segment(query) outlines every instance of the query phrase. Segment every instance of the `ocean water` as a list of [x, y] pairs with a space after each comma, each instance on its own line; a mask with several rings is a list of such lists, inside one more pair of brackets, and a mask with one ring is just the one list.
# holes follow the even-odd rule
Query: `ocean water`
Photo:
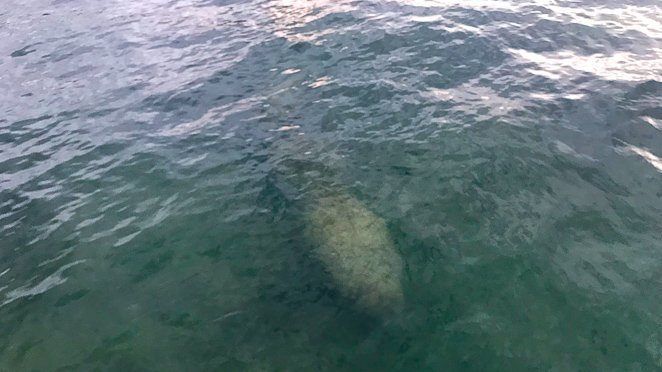
[[[4, 0], [0, 5], [0, 371], [313, 371], [662, 371], [662, 6], [659, 1], [501, 1], [395, 0], [391, 1], [201, 0]], [[329, 246], [331, 258], [371, 239], [393, 248], [390, 270], [399, 283], [399, 308], [386, 316], [361, 306], [346, 288], [366, 288], [367, 276], [334, 276], [333, 258], [320, 259], [319, 246]], [[361, 262], [373, 262], [381, 251], [354, 249]], [[353, 202], [321, 204], [320, 193]], [[354, 224], [362, 229], [359, 240], [343, 235]], [[323, 231], [317, 238], [307, 233], [312, 224]], [[317, 209], [331, 224], [310, 216]]]

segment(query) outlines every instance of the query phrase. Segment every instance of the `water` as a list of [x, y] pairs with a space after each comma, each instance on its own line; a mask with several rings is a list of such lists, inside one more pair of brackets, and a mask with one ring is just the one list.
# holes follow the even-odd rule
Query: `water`
[[[662, 16], [658, 1], [477, 1], [464, 4], [441, 0], [357, 1], [54, 0], [49, 2], [8, 0], [0, 8], [0, 370], [220, 370], [641, 371], [662, 370]], [[305, 232], [316, 223], [310, 211], [320, 206], [319, 194], [349, 199], [359, 212], [341, 211], [344, 204], [322, 204], [325, 210], [353, 220], [352, 212], [385, 227], [363, 233], [393, 247], [401, 261], [402, 309], [388, 316], [361, 306], [347, 289], [364, 279], [334, 277], [333, 264], [320, 258], [317, 247], [342, 245], [331, 230], [316, 240]]]

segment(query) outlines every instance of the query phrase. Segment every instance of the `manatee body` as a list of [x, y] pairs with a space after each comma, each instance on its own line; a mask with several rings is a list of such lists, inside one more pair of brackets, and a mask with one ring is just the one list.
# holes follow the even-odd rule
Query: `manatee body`
[[384, 220], [370, 211], [359, 200], [347, 195], [317, 198], [313, 204], [310, 216], [310, 233], [316, 244], [316, 254], [333, 278], [342, 294], [356, 302], [358, 307], [374, 316], [385, 317], [398, 313], [404, 305], [402, 282], [403, 262], [392, 241]]

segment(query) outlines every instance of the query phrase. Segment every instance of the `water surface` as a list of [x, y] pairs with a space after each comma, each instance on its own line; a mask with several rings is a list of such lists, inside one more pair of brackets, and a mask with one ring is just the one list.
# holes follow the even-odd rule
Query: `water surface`
[[[7, 1], [0, 6], [0, 370], [243, 370], [662, 371], [662, 10], [658, 1], [455, 1], [435, 0], [359, 1], [81, 0]], [[394, 318], [384, 319], [366, 312], [344, 295], [314, 252], [318, 243], [305, 234], [318, 190], [349, 196], [384, 221], [403, 264], [404, 310]]]

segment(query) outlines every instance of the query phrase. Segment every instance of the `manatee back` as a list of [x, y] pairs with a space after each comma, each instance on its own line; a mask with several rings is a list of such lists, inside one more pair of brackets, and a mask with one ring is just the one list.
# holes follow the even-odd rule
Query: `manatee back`
[[402, 259], [397, 251], [384, 221], [365, 207], [359, 200], [347, 195], [319, 197], [311, 204], [310, 223], [310, 232], [316, 246], [316, 254], [333, 278], [342, 294], [355, 301], [359, 307], [373, 315], [382, 317], [398, 313], [404, 305], [404, 299], [402, 287], [402, 278], [403, 264]]

